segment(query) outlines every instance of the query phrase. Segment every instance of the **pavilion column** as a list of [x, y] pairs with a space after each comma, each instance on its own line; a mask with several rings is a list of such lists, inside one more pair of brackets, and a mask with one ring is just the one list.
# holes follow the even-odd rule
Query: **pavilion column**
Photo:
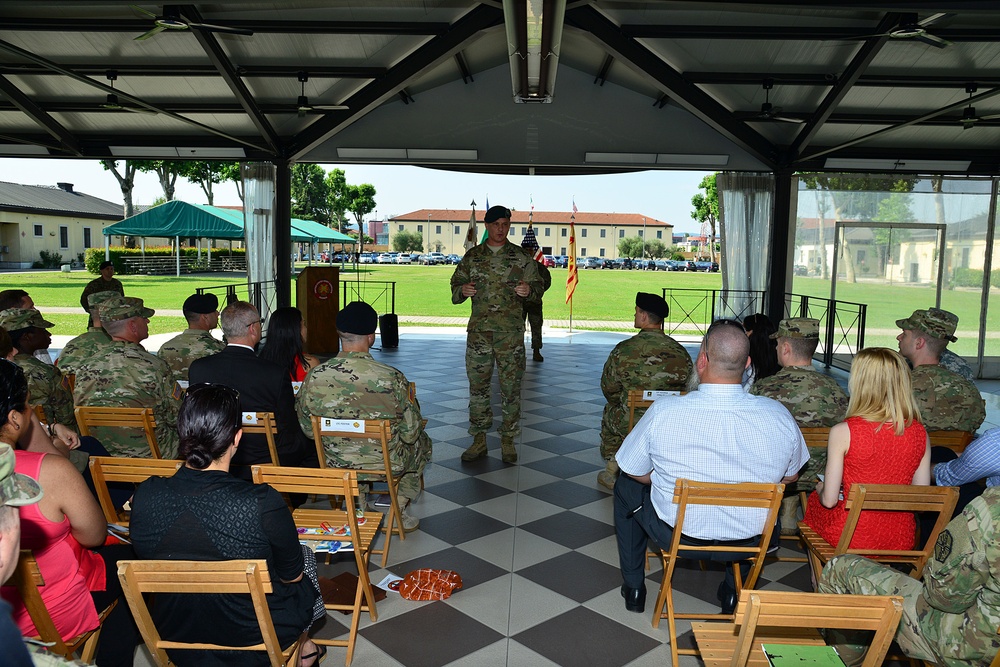
[[274, 247], [276, 259], [275, 287], [278, 307], [286, 307], [291, 306], [291, 276], [293, 269], [293, 265], [291, 261], [292, 245], [291, 236], [291, 196], [290, 185], [291, 175], [290, 171], [291, 165], [287, 160], [275, 161], [275, 188]]
[[773, 227], [771, 236], [770, 265], [765, 288], [767, 292], [766, 300], [768, 317], [776, 324], [785, 317], [785, 294], [791, 290], [791, 274], [788, 269], [791, 259], [795, 226], [794, 221], [795, 181], [792, 170], [784, 169], [775, 172]]
[[266, 319], [274, 308], [277, 301], [276, 267], [278, 260], [275, 244], [275, 192], [275, 165], [265, 162], [241, 163], [241, 173], [244, 186], [244, 228], [246, 252], [247, 277], [249, 290], [248, 300], [256, 306], [262, 317]]

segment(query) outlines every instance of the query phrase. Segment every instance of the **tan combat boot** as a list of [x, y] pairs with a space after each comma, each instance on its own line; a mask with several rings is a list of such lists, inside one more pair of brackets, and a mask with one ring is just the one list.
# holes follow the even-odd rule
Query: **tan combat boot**
[[800, 532], [797, 527], [800, 502], [798, 494], [783, 498], [781, 506], [780, 522], [781, 526], [781, 535], [796, 535]]
[[619, 471], [618, 465], [615, 459], [613, 458], [606, 461], [606, 468], [598, 474], [597, 480], [599, 484], [611, 490], [613, 490]]
[[486, 433], [479, 433], [475, 434], [473, 444], [466, 450], [462, 453], [461, 458], [464, 461], [474, 461], [487, 455]]
[[506, 463], [516, 463], [518, 458], [518, 457], [513, 438], [504, 435], [501, 440], [502, 461]]

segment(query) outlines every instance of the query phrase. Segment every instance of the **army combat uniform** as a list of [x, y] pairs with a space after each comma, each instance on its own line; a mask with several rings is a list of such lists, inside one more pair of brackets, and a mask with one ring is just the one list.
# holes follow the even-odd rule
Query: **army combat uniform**
[[[342, 351], [335, 357], [311, 370], [298, 393], [296, 407], [301, 429], [311, 440], [314, 436], [311, 421], [312, 415], [342, 419], [388, 419], [393, 421], [390, 460], [395, 475], [400, 478], [399, 496], [412, 501], [419, 494], [421, 474], [431, 455], [431, 441], [423, 429], [419, 406], [415, 397], [410, 395], [409, 384], [404, 374], [392, 367], [374, 360], [369, 353]], [[324, 438], [324, 446], [328, 466], [349, 468], [382, 467], [383, 457], [380, 445], [356, 439]]]
[[43, 362], [30, 355], [17, 353], [13, 360], [24, 371], [28, 384], [31, 404], [43, 406], [48, 424], [61, 424], [75, 430], [76, 422], [74, 411], [73, 398], [59, 369]]
[[[1000, 624], [1000, 572], [996, 566], [1000, 561], [1000, 487], [991, 487], [967, 505], [962, 514], [952, 520], [939, 536], [921, 582], [901, 572], [856, 555], [845, 555], [834, 558], [825, 566], [818, 590], [825, 593], [876, 595], [899, 595], [903, 597], [903, 614], [895, 638], [903, 652], [908, 656], [951, 667], [989, 664], [1000, 647], [997, 629]], [[844, 658], [861, 653], [858, 646], [852, 644], [838, 648]]]
[[971, 368], [965, 360], [960, 356], [946, 348], [942, 353], [939, 360], [939, 364], [943, 367], [961, 376], [970, 382], [975, 383], [975, 377]]
[[957, 374], [938, 365], [923, 365], [915, 367], [911, 374], [914, 395], [921, 413], [922, 421], [928, 431], [941, 430], [955, 430], [976, 432], [985, 419], [985, 403], [977, 387]]
[[225, 343], [213, 337], [210, 331], [189, 328], [163, 344], [157, 352], [157, 356], [165, 362], [171, 370], [172, 381], [188, 381], [188, 370], [192, 362], [198, 359], [219, 353], [226, 347]]
[[[539, 301], [524, 300], [523, 307], [523, 311], [531, 332], [531, 349], [537, 353], [542, 347], [543, 304], [540, 296]], [[536, 262], [539, 275], [542, 281], [542, 292], [547, 291], [551, 285], [551, 277], [548, 268], [539, 262]]]
[[[687, 351], [671, 337], [658, 330], [646, 329], [617, 344], [610, 354], [604, 366], [601, 381], [601, 389], [607, 401], [602, 417], [600, 450], [602, 458], [609, 460], [615, 455], [627, 434], [629, 418], [628, 401], [628, 392], [633, 389], [672, 390], [685, 390], [693, 369], [693, 364]], [[636, 422], [644, 411], [636, 410]]]
[[[493, 417], [490, 401], [490, 385], [495, 364], [498, 370], [501, 398], [502, 420], [499, 432], [503, 438], [515, 438], [520, 434], [521, 396], [521, 382], [525, 366], [523, 302], [540, 301], [543, 289], [537, 263], [525, 250], [507, 241], [503, 246], [493, 250], [485, 243], [475, 246], [464, 255], [451, 278], [452, 302], [459, 305], [468, 298], [461, 293], [463, 285], [474, 282], [477, 293], [472, 297], [472, 310], [467, 330], [466, 369], [470, 384], [470, 435], [485, 434], [492, 425]], [[514, 290], [520, 280], [527, 283], [531, 291], [528, 297], [518, 297]]]
[[86, 332], [70, 340], [63, 348], [56, 362], [60, 370], [65, 374], [75, 374], [78, 366], [83, 362], [93, 357], [100, 346], [111, 342], [111, 338], [102, 327], [89, 327]]
[[[177, 457], [178, 439], [176, 426], [179, 404], [172, 394], [174, 383], [166, 363], [148, 352], [137, 343], [119, 340], [113, 340], [99, 348], [99, 354], [81, 362], [76, 368], [74, 398], [78, 405], [102, 407], [149, 407], [153, 409], [156, 425], [156, 437], [163, 459], [172, 459]], [[144, 434], [136, 429], [101, 429], [94, 434], [113, 456], [148, 458], [152, 456]]]

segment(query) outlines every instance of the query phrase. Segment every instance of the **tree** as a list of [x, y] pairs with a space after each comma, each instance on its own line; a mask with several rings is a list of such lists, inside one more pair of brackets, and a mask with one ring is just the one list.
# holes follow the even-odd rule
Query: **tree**
[[640, 236], [621, 238], [618, 242], [618, 247], [619, 255], [632, 259], [634, 259], [643, 255], [643, 245]]
[[394, 250], [400, 252], [423, 251], [423, 240], [422, 235], [416, 232], [411, 232], [405, 230], [394, 233], [392, 239], [392, 245]]
[[660, 239], [651, 239], [646, 242], [646, 256], [659, 259], [663, 257], [667, 251], [666, 245]]
[[292, 166], [290, 171], [291, 211], [293, 217], [312, 220], [328, 226], [330, 222], [326, 181], [326, 174], [321, 165], [298, 163]]
[[236, 185], [237, 193], [243, 203], [245, 200], [245, 194], [243, 188], [243, 182], [242, 177], [241, 164], [237, 162], [224, 162], [220, 164], [220, 173], [223, 181], [231, 181]]
[[349, 207], [349, 192], [345, 172], [340, 169], [334, 169], [326, 175], [325, 182], [327, 202], [327, 207], [332, 225], [343, 234], [347, 223], [346, 213]]
[[189, 161], [183, 163], [179, 170], [179, 174], [190, 181], [198, 184], [206, 195], [209, 206], [214, 206], [214, 196], [213, 185], [222, 182], [225, 178], [223, 168], [227, 163], [212, 161]]
[[[373, 211], [376, 206], [375, 198], [376, 194], [376, 188], [371, 184], [362, 184], [358, 185], [346, 185], [345, 193], [346, 209], [352, 212], [356, 220], [359, 231], [363, 239], [364, 231], [364, 217]], [[359, 247], [358, 251], [361, 252], [363, 248]]]
[[115, 177], [119, 184], [123, 199], [123, 217], [127, 218], [134, 215], [134, 207], [132, 194], [134, 187], [134, 180], [137, 169], [134, 161], [127, 160], [123, 161], [122, 171], [119, 171], [119, 160], [104, 159], [100, 161], [103, 168], [111, 172]]
[[182, 170], [184, 170], [190, 161], [148, 160], [134, 161], [138, 170], [145, 173], [155, 173], [158, 178], [166, 200], [170, 202], [174, 200], [175, 187], [176, 181]]
[[695, 195], [692, 199], [693, 211], [690, 216], [703, 226], [707, 225], [710, 238], [708, 242], [711, 261], [716, 261], [715, 246], [716, 229], [719, 216], [719, 204], [716, 180], [717, 174], [712, 174], [703, 178], [699, 185], [700, 189], [704, 190], [704, 194], [700, 193]]

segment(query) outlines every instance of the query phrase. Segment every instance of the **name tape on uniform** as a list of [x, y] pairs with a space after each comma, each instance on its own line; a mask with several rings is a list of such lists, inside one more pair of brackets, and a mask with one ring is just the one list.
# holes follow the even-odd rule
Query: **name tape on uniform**
[[677, 396], [681, 395], [681, 391], [667, 390], [643, 390], [642, 399], [648, 401], [653, 401], [668, 396]]
[[255, 425], [258, 423], [257, 412], [242, 412], [242, 424], [247, 425]]
[[336, 419], [323, 417], [321, 420], [321, 428], [326, 431], [336, 431], [362, 433], [365, 431], [365, 420], [351, 419]]

